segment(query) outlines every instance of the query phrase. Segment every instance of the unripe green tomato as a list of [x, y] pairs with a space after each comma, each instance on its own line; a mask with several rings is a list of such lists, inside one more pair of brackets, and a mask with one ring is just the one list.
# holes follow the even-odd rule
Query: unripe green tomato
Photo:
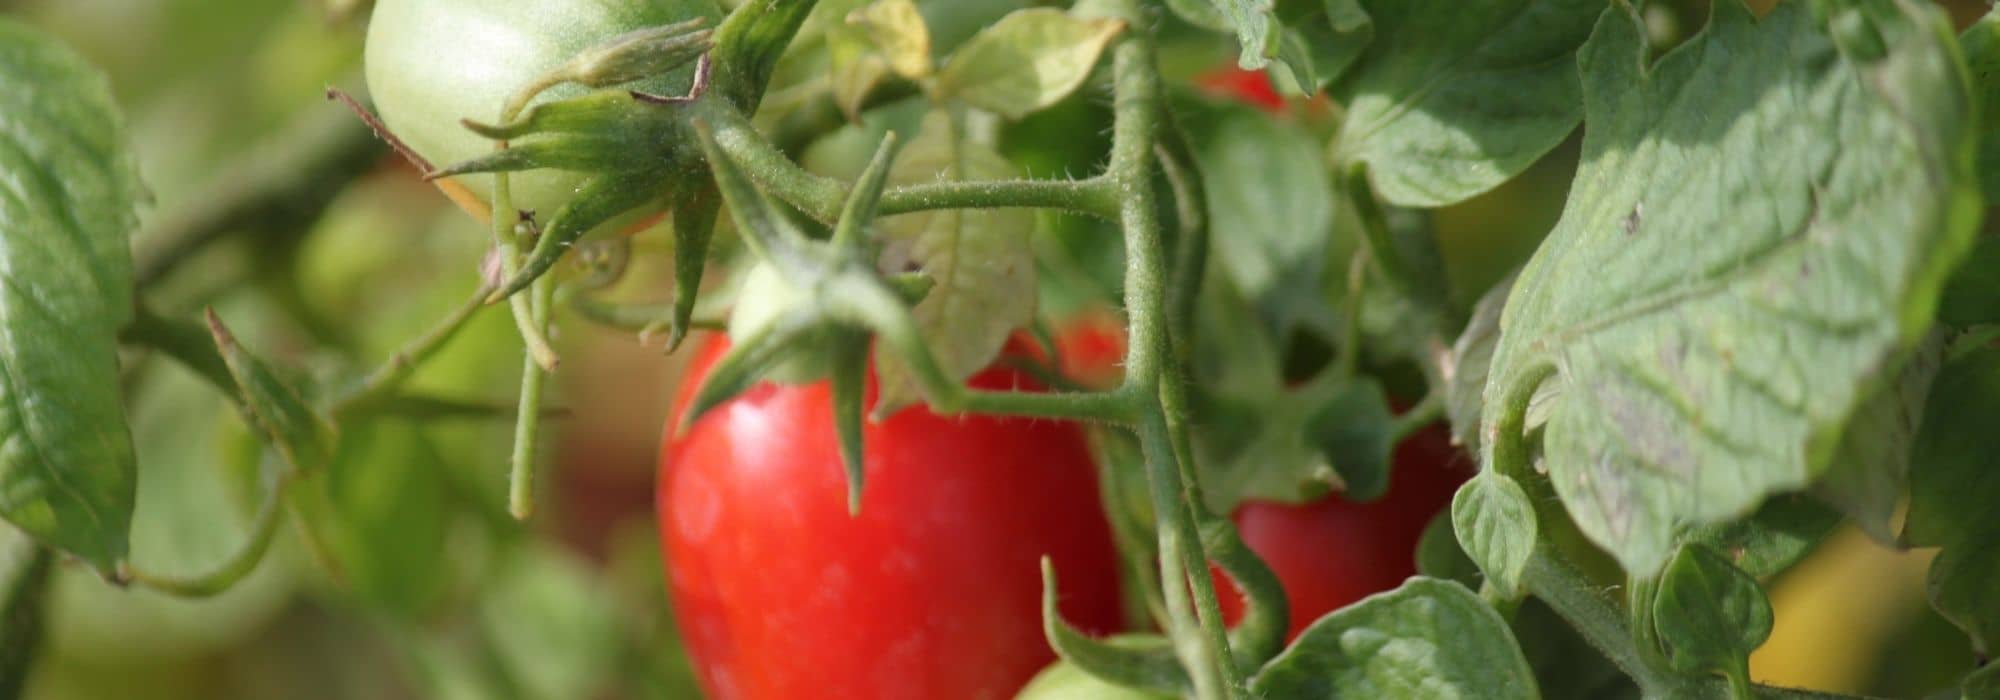
[[[606, 39], [632, 30], [669, 24], [699, 16], [712, 28], [722, 15], [712, 0], [377, 0], [369, 26], [365, 54], [367, 84], [379, 115], [389, 129], [436, 168], [492, 153], [495, 143], [462, 127], [460, 119], [495, 123], [509, 97], [538, 77]], [[547, 219], [572, 197], [584, 175], [542, 168], [509, 176], [514, 208], [535, 211]], [[692, 65], [663, 76], [621, 87], [663, 95], [684, 94], [692, 80]], [[482, 174], [456, 177], [482, 201], [490, 202], [492, 176]], [[543, 92], [531, 105], [576, 97], [589, 91], [578, 85], [565, 85]]]
[[1155, 695], [1115, 685], [1094, 677], [1066, 661], [1058, 660], [1039, 673], [1016, 696], [1015, 700], [1163, 700], [1164, 696]]

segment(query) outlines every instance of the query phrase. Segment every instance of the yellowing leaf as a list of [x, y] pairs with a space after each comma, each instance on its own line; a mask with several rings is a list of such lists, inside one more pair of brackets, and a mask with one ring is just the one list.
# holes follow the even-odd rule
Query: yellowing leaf
[[880, 0], [855, 12], [848, 17], [848, 23], [861, 27], [885, 60], [888, 67], [904, 77], [914, 80], [928, 76], [932, 71], [930, 35], [923, 19], [912, 0]]
[[879, 0], [845, 13], [844, 20], [826, 28], [831, 86], [835, 102], [850, 119], [857, 119], [861, 104], [891, 71], [913, 81], [928, 77], [933, 71], [928, 28], [911, 0]]
[[[917, 269], [934, 281], [934, 287], [914, 308], [915, 319], [945, 372], [955, 379], [966, 378], [993, 360], [1011, 332], [1032, 320], [1035, 307], [1035, 271], [1029, 233], [1035, 218], [1022, 209], [953, 210], [914, 213], [882, 218], [877, 224], [884, 243], [881, 267], [890, 272]], [[999, 179], [1018, 176], [1016, 169], [988, 146], [970, 141], [948, 113], [940, 110], [926, 115], [918, 136], [906, 147], [888, 176], [892, 184], [914, 184], [938, 181]], [[906, 405], [920, 396], [914, 380], [892, 352], [875, 353], [880, 380], [879, 410]]]
[[858, 27], [842, 25], [828, 29], [827, 40], [831, 89], [836, 105], [851, 119], [858, 119], [860, 105], [874, 88], [888, 73], [887, 62], [874, 48], [863, 30]]
[[1055, 103], [1082, 85], [1111, 39], [1125, 27], [1123, 21], [1106, 18], [1082, 20], [1053, 9], [1039, 8], [1015, 11], [973, 37], [952, 55], [939, 75], [938, 92], [1014, 119]]

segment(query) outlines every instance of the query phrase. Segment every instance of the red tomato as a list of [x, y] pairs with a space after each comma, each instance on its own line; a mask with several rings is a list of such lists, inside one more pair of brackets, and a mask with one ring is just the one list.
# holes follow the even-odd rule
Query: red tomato
[[[943, 418], [918, 405], [865, 428], [866, 478], [861, 514], [850, 518], [826, 383], [801, 386], [760, 385], [710, 413], [664, 447], [657, 503], [672, 602], [701, 683], [715, 700], [1007, 698], [1055, 657], [1042, 636], [1040, 558], [1050, 555], [1061, 578], [1061, 613], [1071, 622], [1094, 632], [1112, 632], [1121, 620], [1116, 552], [1100, 506], [1093, 463], [1080, 427], [1066, 422], [985, 417]], [[677, 400], [677, 415], [728, 343], [719, 338], [702, 349]], [[997, 367], [976, 375], [971, 384], [987, 388], [1030, 387], [1027, 376]]]
[[[1240, 505], [1233, 517], [1246, 544], [1272, 567], [1286, 593], [1290, 607], [1288, 641], [1321, 616], [1375, 593], [1392, 589], [1416, 573], [1414, 553], [1419, 538], [1432, 517], [1448, 508], [1457, 487], [1471, 475], [1470, 465], [1450, 443], [1449, 432], [1440, 424], [1417, 432], [1398, 445], [1393, 460], [1394, 475], [1388, 493], [1372, 503], [1352, 503], [1334, 495], [1314, 503], [1299, 505], [1253, 501]], [[1220, 601], [1225, 620], [1233, 625], [1243, 612], [1243, 596], [1223, 593]], [[1222, 573], [1212, 570], [1219, 592], [1236, 590]]]
[[1125, 348], [1125, 327], [1113, 312], [1102, 309], [1091, 309], [1064, 321], [1059, 328], [1057, 341], [1062, 373], [1086, 387], [1101, 389], [1115, 387], [1122, 379]]
[[1282, 111], [1286, 106], [1286, 101], [1278, 93], [1264, 72], [1244, 70], [1232, 64], [1211, 70], [1195, 77], [1194, 82], [1206, 91], [1221, 96], [1230, 98], [1259, 107], [1270, 112]]

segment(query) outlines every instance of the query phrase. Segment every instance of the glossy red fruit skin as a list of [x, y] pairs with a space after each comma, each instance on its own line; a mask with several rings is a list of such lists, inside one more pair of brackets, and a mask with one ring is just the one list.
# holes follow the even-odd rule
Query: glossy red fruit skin
[[[1448, 509], [1456, 488], [1472, 475], [1472, 462], [1450, 444], [1449, 432], [1441, 425], [1432, 425], [1406, 438], [1394, 451], [1391, 489], [1379, 500], [1365, 504], [1346, 501], [1336, 494], [1304, 506], [1248, 500], [1232, 514], [1246, 544], [1272, 567], [1286, 593], [1290, 609], [1288, 641], [1318, 618], [1374, 593], [1393, 589], [1415, 573], [1415, 548], [1424, 529], [1435, 515]], [[1240, 594], [1219, 571], [1215, 573], [1224, 619], [1232, 625], [1241, 617], [1245, 602]]]
[[[1080, 427], [1058, 421], [973, 417], [947, 420], [917, 405], [865, 427], [866, 479], [860, 516], [850, 518], [827, 384], [800, 386], [760, 385], [711, 412], [663, 449], [656, 501], [670, 593], [682, 635], [704, 690], [714, 700], [1008, 698], [1054, 657], [1041, 632], [1039, 559], [1050, 556], [1060, 577], [1063, 617], [1096, 633], [1116, 630], [1121, 613], [1115, 549], [1100, 507], [1093, 463]], [[674, 420], [727, 345], [720, 337], [702, 348], [677, 399]], [[971, 382], [985, 388], [1029, 387], [1029, 380], [1010, 369], [988, 369]]]

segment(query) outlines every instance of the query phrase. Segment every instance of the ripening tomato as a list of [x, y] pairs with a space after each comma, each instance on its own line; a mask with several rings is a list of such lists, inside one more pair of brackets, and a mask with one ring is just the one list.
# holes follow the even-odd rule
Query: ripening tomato
[[[1314, 503], [1299, 505], [1257, 501], [1243, 503], [1232, 516], [1247, 546], [1263, 558], [1275, 572], [1287, 596], [1291, 612], [1288, 640], [1320, 617], [1377, 592], [1391, 590], [1416, 573], [1415, 552], [1420, 536], [1433, 517], [1447, 509], [1458, 486], [1472, 475], [1471, 465], [1451, 443], [1447, 429], [1436, 424], [1413, 434], [1396, 447], [1390, 490], [1380, 499], [1367, 503], [1353, 503], [1335, 494]], [[1220, 600], [1225, 620], [1232, 624], [1242, 616], [1243, 596], [1223, 593]], [[1219, 571], [1214, 573], [1219, 592], [1236, 590]]]
[[[1049, 555], [1060, 575], [1064, 618], [1090, 631], [1111, 632], [1121, 620], [1116, 551], [1099, 503], [1095, 468], [1080, 427], [1060, 421], [984, 417], [944, 418], [917, 405], [864, 428], [866, 461], [862, 511], [850, 517], [827, 383], [797, 386], [762, 384], [712, 411], [663, 448], [657, 505], [671, 595], [684, 639], [704, 688], [716, 700], [1008, 698], [1054, 657], [1042, 632], [1040, 558]], [[719, 337], [702, 348], [677, 399], [677, 415], [728, 344]], [[1026, 375], [996, 367], [974, 377], [973, 386], [1033, 388]]]

